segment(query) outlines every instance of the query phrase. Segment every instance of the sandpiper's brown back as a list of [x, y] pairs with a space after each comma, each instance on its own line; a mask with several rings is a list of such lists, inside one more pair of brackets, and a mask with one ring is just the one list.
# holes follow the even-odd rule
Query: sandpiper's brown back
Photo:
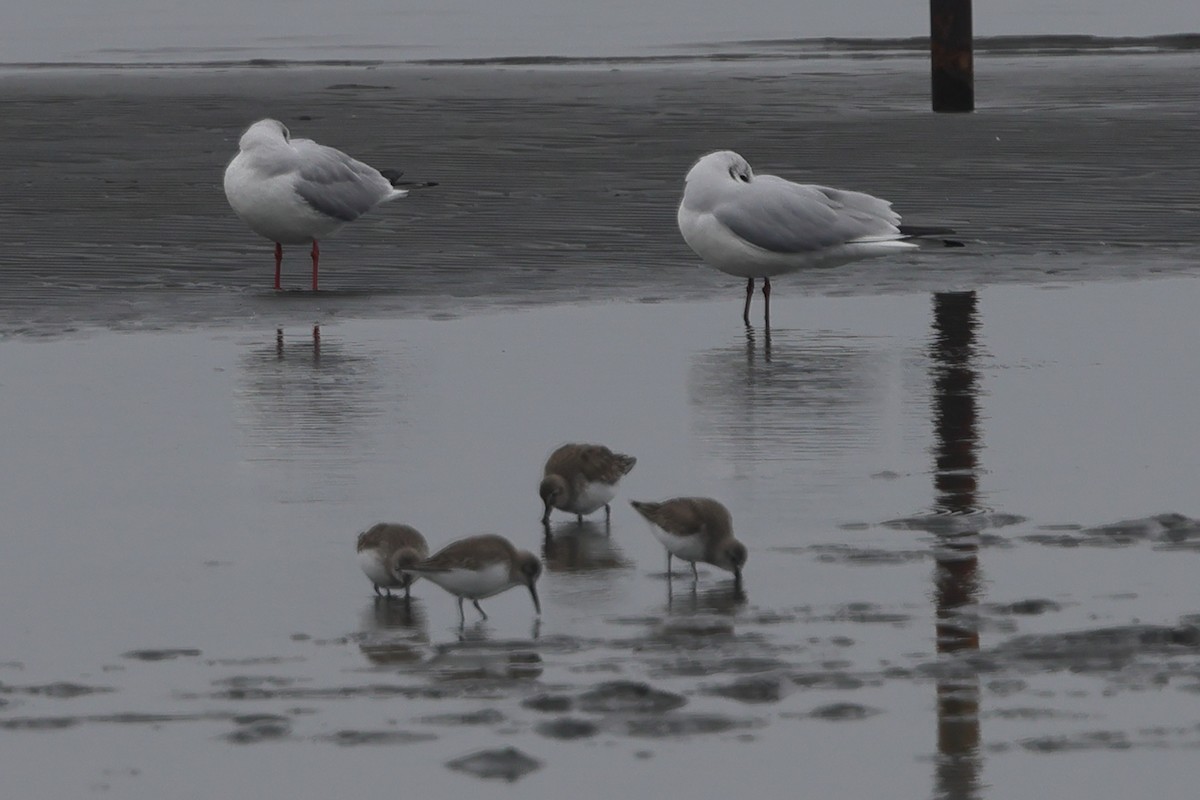
[[427, 557], [429, 552], [428, 544], [421, 533], [409, 525], [393, 523], [379, 523], [359, 534], [357, 541], [357, 551], [361, 551], [371, 548], [380, 548], [390, 553], [403, 548], [411, 548], [422, 558]]
[[634, 508], [651, 523], [676, 536], [687, 536], [702, 534], [711, 541], [718, 541], [732, 535], [732, 516], [724, 505], [714, 499], [701, 497], [679, 497], [660, 502], [630, 501]]
[[517, 550], [505, 537], [494, 534], [482, 534], [461, 539], [451, 543], [418, 565], [421, 570], [434, 571], [444, 571], [452, 569], [462, 569], [477, 570], [500, 561], [516, 562]]
[[636, 463], [636, 458], [625, 454], [615, 453], [606, 446], [591, 444], [566, 444], [555, 450], [547, 460], [544, 471], [544, 475], [560, 475], [570, 482], [579, 477], [588, 482], [599, 481], [610, 484], [616, 482], [630, 471]]

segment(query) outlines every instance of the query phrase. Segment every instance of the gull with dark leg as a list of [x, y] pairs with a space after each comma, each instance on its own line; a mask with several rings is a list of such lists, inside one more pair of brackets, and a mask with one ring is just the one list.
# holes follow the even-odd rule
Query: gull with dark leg
[[[684, 192], [677, 214], [677, 224], [686, 243], [708, 266], [747, 280], [743, 320], [748, 325], [755, 278], [763, 278], [764, 322], [770, 324], [771, 277], [802, 270], [834, 266], [862, 259], [898, 254], [918, 246], [910, 239], [952, 233], [947, 229], [900, 226], [900, 215], [892, 210], [890, 202], [865, 193], [792, 182], [773, 175], [755, 174], [744, 157], [727, 150], [709, 153], [697, 161], [686, 175]], [[944, 241], [948, 245], [958, 245], [962, 242]]]

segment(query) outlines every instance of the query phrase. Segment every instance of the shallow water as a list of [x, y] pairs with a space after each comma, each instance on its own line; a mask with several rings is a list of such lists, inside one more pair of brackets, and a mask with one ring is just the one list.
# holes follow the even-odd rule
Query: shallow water
[[[312, 327], [106, 334], [4, 343], [5, 448], [18, 456], [2, 491], [8, 546], [1, 567], [5, 775], [20, 794], [111, 789], [129, 797], [158, 796], [220, 776], [238, 791], [330, 793], [349, 780], [371, 792], [402, 782], [445, 793], [477, 778], [445, 764], [478, 751], [514, 747], [539, 766], [519, 779], [523, 790], [547, 797], [569, 782], [582, 797], [670, 786], [704, 797], [725, 796], [749, 779], [766, 794], [799, 780], [833, 795], [1011, 796], [1053, 779], [1066, 797], [1085, 797], [1134, 771], [1164, 787], [1184, 785], [1200, 735], [1188, 699], [1200, 683], [1200, 645], [1192, 587], [1200, 521], [1152, 516], [1193, 513], [1197, 428], [1189, 423], [1200, 378], [1190, 344], [1197, 280], [1182, 278], [1139, 283], [992, 287], [961, 295], [776, 299], [777, 330], [745, 332], [730, 301], [567, 305], [441, 320], [353, 320]], [[611, 526], [556, 517], [545, 541], [535, 489], [541, 459], [563, 439], [601, 440], [640, 457], [620, 492], [623, 499], [699, 492], [723, 499], [751, 550], [743, 596], [714, 568], [665, 580], [663, 551], [625, 502], [615, 503]], [[498, 531], [545, 556], [542, 619], [518, 590], [485, 602], [491, 619], [460, 627], [452, 599], [420, 582], [411, 605], [374, 598], [351, 553], [354, 533], [379, 519], [407, 520], [437, 543], [474, 531]], [[46, 755], [70, 752], [66, 765], [47, 770]], [[1087, 529], [1133, 519], [1117, 531]]]
[[[1042, 105], [1007, 105], [958, 122], [935, 121], [907, 100], [872, 94], [866, 112], [814, 111], [791, 140], [777, 138], [790, 111], [765, 103], [739, 136], [783, 165], [787, 143], [819, 137], [835, 184], [884, 183], [919, 212], [962, 208], [970, 246], [776, 281], [771, 332], [740, 325], [741, 286], [697, 267], [668, 226], [682, 168], [708, 131], [697, 98], [758, 103], [787, 93], [764, 74], [454, 73], [415, 101], [431, 142], [435, 106], [464, 92], [448, 127], [492, 118], [511, 150], [447, 138], [429, 170], [450, 188], [347, 231], [327, 249], [329, 292], [269, 294], [269, 253], [227, 217], [216, 178], [240, 118], [277, 88], [299, 108], [361, 109], [365, 92], [330, 93], [328, 73], [274, 74], [207, 96], [207, 78], [64, 76], [4, 84], [59, 140], [11, 139], [43, 156], [5, 165], [37, 189], [4, 198], [6, 292], [0, 300], [0, 428], [9, 467], [0, 489], [5, 552], [0, 562], [0, 766], [13, 796], [190, 796], [198, 786], [269, 796], [415, 790], [446, 797], [508, 786], [532, 797], [742, 793], [972, 798], [1162, 794], [1188, 784], [1200, 731], [1191, 701], [1200, 685], [1200, 636], [1193, 567], [1198, 552], [1195, 308], [1200, 290], [1195, 203], [1181, 199], [1197, 162], [1180, 137], [1197, 112], [1167, 91], [1147, 93], [1140, 111], [1116, 101], [1138, 70], [1111, 70], [1109, 105], [1086, 105], [1079, 73], [1042, 70]], [[412, 602], [376, 600], [352, 553], [355, 533], [380, 520], [410, 522], [437, 544], [472, 532], [497, 531], [544, 556], [541, 620], [520, 590], [484, 602], [491, 619], [460, 626], [452, 598], [419, 582]], [[743, 594], [715, 567], [666, 579], [664, 553], [625, 500], [687, 493], [720, 497], [751, 551]], [[547, 539], [535, 490], [544, 456], [565, 440], [597, 440], [639, 457], [605, 524], [556, 516]], [[145, 193], [115, 190], [110, 204], [77, 205], [43, 180], [57, 157], [79, 157], [81, 182], [115, 181], [143, 153]], [[962, 141], [967, 167], [929, 181], [931, 124], [1029, 135], [1004, 154]], [[611, 135], [657, 98], [660, 121], [679, 115], [682, 143]], [[483, 176], [526, 175], [535, 186], [488, 218]], [[619, 214], [589, 187], [606, 164], [638, 200]], [[163, 84], [207, 98], [146, 115]], [[1106, 187], [1139, 185], [1138, 175], [1162, 177], [1161, 189], [1124, 204]], [[405, 219], [404, 244], [428, 270], [394, 268], [395, 219]], [[1115, 133], [1072, 150], [1065, 135], [1081, 122]], [[85, 159], [78, 116], [119, 107], [125, 117], [99, 112]], [[516, 107], [545, 122], [518, 148]], [[813, 82], [833, 99], [857, 80], [835, 75]], [[326, 132], [369, 144], [368, 130], [334, 124], [329, 113]], [[523, 97], [528, 104], [483, 112], [495, 96]], [[142, 254], [137, 231], [157, 232], [161, 247]], [[1152, 59], [1134, 63], [1160, 77], [1177, 74]], [[910, 79], [893, 66], [880, 74], [893, 87]], [[564, 99], [587, 84], [596, 87], [573, 108]], [[544, 232], [557, 230], [563, 246], [546, 250]], [[162, 186], [193, 186], [167, 201]]]

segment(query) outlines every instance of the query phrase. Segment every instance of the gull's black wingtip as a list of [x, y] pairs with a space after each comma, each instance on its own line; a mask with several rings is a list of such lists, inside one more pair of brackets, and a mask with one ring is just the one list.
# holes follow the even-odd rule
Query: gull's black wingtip
[[963, 240], [943, 238], [948, 235], [952, 235], [956, 233], [953, 229], [945, 227], [900, 225], [899, 230], [902, 235], [907, 238], [930, 239], [940, 239], [944, 247], [965, 247]]

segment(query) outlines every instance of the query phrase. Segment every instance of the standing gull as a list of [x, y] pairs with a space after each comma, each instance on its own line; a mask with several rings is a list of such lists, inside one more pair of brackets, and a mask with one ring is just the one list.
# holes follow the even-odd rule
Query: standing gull
[[944, 229], [900, 227], [900, 215], [893, 211], [888, 201], [864, 193], [796, 183], [771, 175], [756, 175], [743, 157], [732, 151], [716, 151], [701, 157], [686, 175], [684, 194], [677, 213], [678, 228], [689, 247], [712, 267], [731, 275], [747, 278], [743, 321], [749, 326], [749, 310], [756, 276], [763, 279], [764, 321], [769, 326], [770, 277], [806, 269], [834, 266], [852, 261], [897, 253], [917, 247], [908, 238], [949, 232]]
[[544, 504], [543, 525], [548, 524], [552, 508], [557, 508], [577, 515], [578, 522], [582, 522], [583, 516], [604, 507], [607, 521], [612, 513], [609, 504], [615, 496], [618, 483], [622, 477], [630, 472], [636, 463], [636, 457], [614, 452], [605, 446], [588, 444], [566, 444], [555, 450], [549, 457], [544, 467], [544, 475], [539, 487], [539, 494]]
[[659, 502], [630, 501], [632, 505], [650, 524], [652, 533], [667, 549], [667, 573], [670, 578], [672, 555], [691, 562], [694, 577], [698, 579], [697, 561], [711, 564], [734, 574], [736, 584], [740, 585], [742, 571], [747, 559], [747, 548], [733, 536], [731, 514], [725, 506], [714, 499], [701, 497], [682, 497]]
[[400, 173], [390, 170], [380, 171], [341, 152], [308, 139], [292, 139], [286, 126], [274, 119], [263, 119], [250, 126], [240, 138], [239, 152], [225, 169], [224, 188], [229, 203], [237, 215], [256, 233], [275, 242], [275, 289], [281, 289], [282, 244], [306, 244], [311, 242], [312, 288], [318, 290], [319, 241], [381, 203], [405, 197], [409, 192], [397, 186], [429, 186], [434, 184], [400, 184]]

